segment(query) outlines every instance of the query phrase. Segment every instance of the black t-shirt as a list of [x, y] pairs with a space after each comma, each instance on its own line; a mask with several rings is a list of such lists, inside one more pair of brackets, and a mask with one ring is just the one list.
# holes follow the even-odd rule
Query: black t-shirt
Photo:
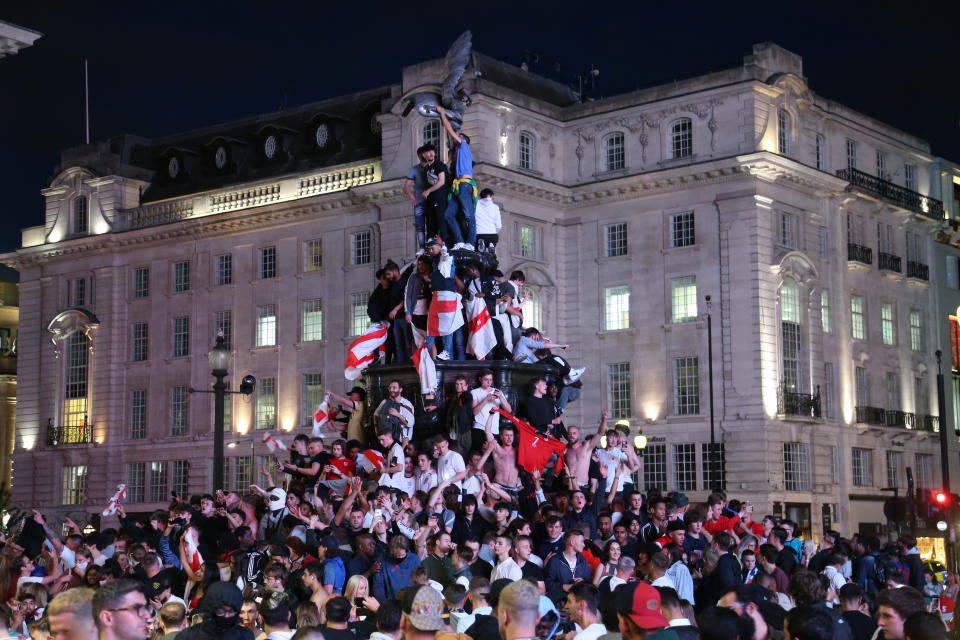
[[530, 578], [537, 581], [543, 581], [544, 579], [542, 567], [541, 568], [531, 561], [527, 561], [521, 568], [522, 576], [524, 578]]
[[[420, 165], [420, 169], [424, 176], [425, 182], [432, 188], [438, 180], [440, 175], [448, 173], [448, 168], [446, 164], [439, 160], [435, 160], [432, 164], [425, 166]], [[449, 187], [449, 182], [445, 182], [444, 186], [431, 193], [430, 198], [433, 199], [445, 198]]]
[[532, 396], [527, 399], [525, 407], [525, 416], [531, 425], [539, 429], [543, 429], [555, 418], [555, 406], [552, 399], [546, 396], [539, 398]]
[[356, 635], [351, 629], [332, 629], [326, 626], [322, 626], [321, 631], [325, 640], [357, 640], [360, 636]]

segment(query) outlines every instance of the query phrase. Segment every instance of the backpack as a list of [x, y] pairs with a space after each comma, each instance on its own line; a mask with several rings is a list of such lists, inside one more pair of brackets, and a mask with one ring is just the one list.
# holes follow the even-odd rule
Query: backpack
[[886, 588], [886, 583], [888, 566], [895, 570], [895, 563], [889, 556], [885, 555], [882, 556], [877, 552], [870, 554], [874, 559], [873, 573], [870, 577], [878, 590], [882, 590]]

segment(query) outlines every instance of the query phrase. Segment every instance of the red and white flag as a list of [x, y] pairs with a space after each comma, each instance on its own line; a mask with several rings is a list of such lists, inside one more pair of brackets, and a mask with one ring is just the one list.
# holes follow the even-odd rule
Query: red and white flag
[[103, 517], [113, 515], [117, 512], [117, 507], [122, 504], [125, 498], [125, 494], [126, 484], [119, 484], [117, 487], [116, 493], [110, 498], [106, 507], [102, 512]]
[[381, 353], [385, 353], [385, 344], [387, 339], [389, 323], [372, 323], [365, 332], [355, 339], [349, 348], [345, 364], [345, 378], [349, 380], [355, 380], [360, 377], [363, 369], [375, 361]]
[[482, 299], [474, 297], [464, 304], [467, 316], [469, 333], [467, 342], [466, 351], [472, 354], [479, 360], [484, 360], [496, 344], [496, 337], [487, 305]]
[[450, 335], [464, 324], [461, 308], [461, 295], [455, 291], [434, 290], [428, 313], [428, 335], [435, 337]]
[[317, 408], [313, 416], [313, 424], [312, 437], [321, 437], [321, 430], [324, 426], [328, 426], [330, 421], [329, 404], [326, 397]]
[[369, 473], [375, 470], [379, 470], [383, 468], [384, 456], [382, 453], [373, 449], [366, 449], [358, 456], [357, 465], [359, 468]]
[[282, 451], [287, 452], [288, 450], [287, 446], [278, 438], [274, 438], [269, 432], [264, 434], [262, 440], [264, 444], [266, 444], [270, 452]]
[[421, 389], [420, 393], [425, 394], [435, 391], [438, 385], [438, 378], [434, 360], [432, 359], [425, 343], [424, 343], [413, 353], [413, 362], [418, 372], [420, 379]]
[[187, 544], [186, 558], [192, 572], [196, 573], [199, 572], [203, 564], [203, 561], [198, 549], [198, 541], [196, 538], [197, 532], [196, 528], [189, 528], [184, 536]]

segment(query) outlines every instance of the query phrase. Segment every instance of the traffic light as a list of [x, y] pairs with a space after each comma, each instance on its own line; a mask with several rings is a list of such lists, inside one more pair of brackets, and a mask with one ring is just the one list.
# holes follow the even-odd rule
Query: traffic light
[[949, 505], [949, 498], [948, 494], [942, 491], [936, 491], [933, 495], [933, 500], [941, 509]]

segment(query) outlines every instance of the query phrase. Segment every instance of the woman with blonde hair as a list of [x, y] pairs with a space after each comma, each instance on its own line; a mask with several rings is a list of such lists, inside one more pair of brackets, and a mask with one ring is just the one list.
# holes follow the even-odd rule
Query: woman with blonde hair
[[350, 577], [346, 584], [344, 591], [344, 595], [351, 604], [351, 621], [356, 621], [362, 617], [365, 618], [375, 613], [379, 608], [379, 602], [371, 596], [370, 591], [369, 583], [366, 577], [362, 575], [357, 574]]
[[315, 603], [311, 601], [308, 601], [298, 604], [295, 610], [296, 624], [296, 628], [299, 629], [306, 627], [313, 627], [321, 625], [321, 617], [320, 612]]

